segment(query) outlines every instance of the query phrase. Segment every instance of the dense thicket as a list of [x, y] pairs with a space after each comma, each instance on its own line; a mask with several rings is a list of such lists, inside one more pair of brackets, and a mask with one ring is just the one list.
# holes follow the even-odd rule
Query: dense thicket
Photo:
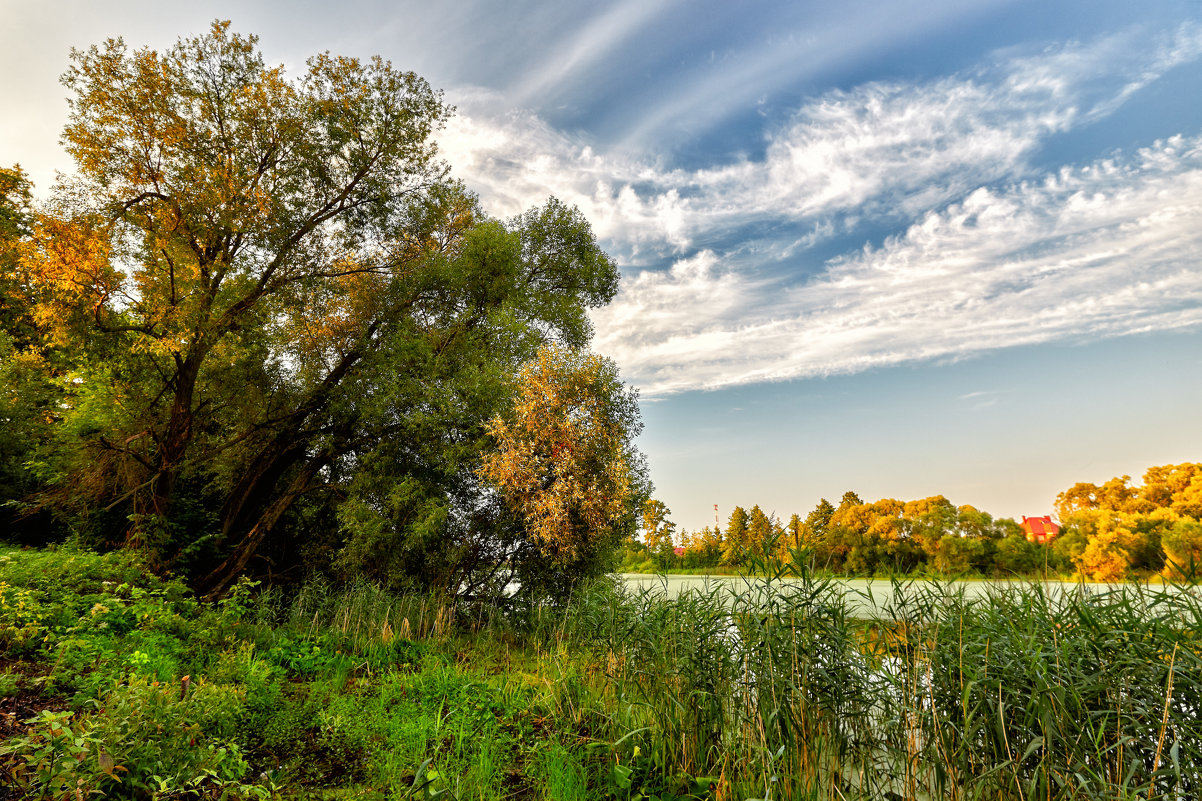
[[[168, 51], [128, 50], [120, 39], [76, 53], [65, 77], [72, 112], [63, 139], [78, 168], [38, 214], [29, 210], [27, 185], [17, 171], [5, 171], [3, 217], [3, 368], [6, 389], [0, 463], [27, 530], [40, 513], [33, 540], [68, 534], [90, 545], [144, 547], [158, 566], [187, 574], [206, 591], [221, 592], [246, 569], [275, 574], [298, 567], [460, 591], [496, 574], [496, 565], [538, 551], [522, 547], [538, 521], [479, 475], [482, 456], [496, 446], [488, 427], [511, 414], [522, 367], [549, 344], [570, 353], [586, 347], [592, 333], [586, 311], [612, 299], [619, 275], [579, 212], [554, 200], [509, 222], [491, 219], [437, 158], [434, 136], [451, 111], [423, 79], [382, 62], [317, 55], [299, 80], [265, 64], [254, 39], [217, 22], [205, 36], [182, 40]], [[629, 478], [607, 511], [604, 537], [626, 533], [645, 480], [630, 442], [637, 428], [637, 409], [617, 382], [598, 387], [593, 409], [622, 409], [613, 469]], [[571, 565], [580, 574], [601, 570], [608, 548]]]
[[1066, 533], [1059, 544], [1085, 575], [1100, 580], [1119, 580], [1129, 576], [1158, 571], [1172, 578], [1197, 577], [1202, 564], [1202, 463], [1153, 466], [1144, 473], [1142, 485], [1132, 486], [1130, 476], [1115, 477], [1099, 485], [1081, 481], [1057, 496], [1056, 507]]

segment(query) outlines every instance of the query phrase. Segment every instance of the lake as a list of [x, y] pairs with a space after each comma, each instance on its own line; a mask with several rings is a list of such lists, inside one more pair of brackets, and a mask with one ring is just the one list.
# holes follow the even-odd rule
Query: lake
[[[749, 582], [763, 581], [763, 579], [732, 576], [629, 574], [616, 574], [630, 590], [649, 588], [663, 593], [669, 598], [675, 598], [688, 589], [710, 591], [716, 587], [727, 588], [732, 592], [745, 588]], [[878, 617], [881, 609], [894, 599], [894, 586], [888, 579], [864, 579], [836, 578], [829, 581], [843, 586], [849, 602], [849, 611], [858, 616]], [[1036, 582], [1028, 580], [959, 580], [943, 582], [939, 585], [963, 591], [966, 597], [972, 599], [985, 597], [990, 589], [999, 589], [1009, 586], [1030, 586], [1037, 583], [1042, 584], [1049, 595], [1053, 597], [1082, 586], [1076, 582], [1052, 581]], [[1117, 585], [1087, 584], [1083, 586], [1103, 592]], [[797, 583], [797, 580], [783, 579], [781, 583]], [[911, 585], [918, 586], [928, 583], [915, 581]]]

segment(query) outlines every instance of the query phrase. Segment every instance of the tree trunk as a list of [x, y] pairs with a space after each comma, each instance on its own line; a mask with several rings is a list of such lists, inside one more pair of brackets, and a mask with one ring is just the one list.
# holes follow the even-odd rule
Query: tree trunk
[[320, 470], [330, 463], [330, 455], [324, 454], [305, 465], [293, 478], [286, 491], [274, 499], [263, 511], [253, 525], [227, 558], [216, 568], [201, 580], [199, 588], [209, 600], [223, 596], [233, 582], [243, 571], [258, 549], [296, 499], [312, 487], [312, 482]]
[[361, 358], [379, 324], [373, 323], [366, 331], [359, 347], [348, 352], [304, 401], [290, 414], [277, 424], [275, 437], [255, 458], [231, 493], [222, 511], [222, 542], [229, 542], [245, 531], [232, 552], [216, 569], [200, 581], [201, 590], [212, 596], [221, 595], [241, 571], [295, 499], [308, 489], [318, 470], [330, 464], [339, 453], [337, 445], [330, 444], [303, 466], [282, 495], [275, 495], [277, 486], [290, 470], [303, 463], [313, 440], [322, 433], [330, 434], [335, 441], [345, 441], [353, 425], [349, 420], [341, 420], [334, 432], [322, 432], [312, 424], [327, 408], [331, 395]]
[[275, 439], [259, 453], [231, 492], [223, 508], [221, 518], [221, 542], [228, 542], [241, 530], [248, 528], [248, 523], [259, 516], [271, 497], [271, 493], [287, 471], [305, 458], [306, 444], [295, 430], [290, 429], [277, 435]]
[[162, 518], [168, 517], [172, 503], [176, 479], [192, 436], [194, 417], [193, 400], [200, 368], [208, 349], [197, 345], [179, 365], [175, 375], [175, 389], [167, 427], [159, 446], [158, 469], [152, 486], [151, 507], [154, 514]]

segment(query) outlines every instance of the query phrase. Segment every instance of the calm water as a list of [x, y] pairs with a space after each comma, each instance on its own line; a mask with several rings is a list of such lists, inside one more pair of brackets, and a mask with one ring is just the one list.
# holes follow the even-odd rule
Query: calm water
[[[662, 592], [669, 598], [676, 598], [686, 589], [710, 590], [721, 588], [735, 592], [745, 589], [749, 583], [763, 580], [732, 576], [655, 575], [647, 574], [618, 574], [619, 578], [632, 590], [650, 588]], [[893, 600], [894, 588], [890, 581], [882, 579], [832, 579], [833, 583], [844, 586], [849, 602], [849, 609], [853, 614], [876, 616], [883, 607]], [[963, 591], [968, 599], [985, 598], [990, 588], [999, 589], [1010, 583], [1006, 581], [966, 580], [943, 582], [943, 586]], [[1054, 597], [1081, 586], [1074, 582], [1048, 581], [1042, 583], [1049, 595]], [[1108, 589], [1108, 585], [1085, 585], [1100, 592]], [[1020, 581], [1013, 584], [1029, 586], [1032, 581]]]

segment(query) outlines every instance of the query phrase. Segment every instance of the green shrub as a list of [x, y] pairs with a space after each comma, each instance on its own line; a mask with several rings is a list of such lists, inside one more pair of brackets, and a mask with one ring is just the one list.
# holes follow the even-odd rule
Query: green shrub
[[45, 623], [49, 613], [34, 591], [0, 581], [0, 649], [13, 655], [27, 654], [39, 648], [43, 643], [48, 633]]
[[34, 717], [22, 722], [31, 729], [24, 735], [13, 738], [0, 746], [0, 766], [7, 778], [10, 786], [27, 791], [30, 798], [35, 792], [42, 797], [66, 798], [76, 790], [86, 787], [84, 772], [79, 769], [89, 753], [96, 753], [95, 741], [71, 721], [72, 713], [43, 710]]
[[22, 789], [50, 797], [85, 796], [98, 792], [123, 797], [155, 794], [156, 798], [194, 793], [214, 785], [230, 791], [232, 797], [255, 794], [259, 788], [239, 784], [249, 769], [232, 737], [243, 702], [236, 688], [199, 682], [168, 685], [135, 676], [127, 683], [117, 685], [93, 703], [94, 711], [74, 717], [70, 712], [45, 711], [27, 721], [28, 733], [9, 741], [0, 751], [11, 778]]

